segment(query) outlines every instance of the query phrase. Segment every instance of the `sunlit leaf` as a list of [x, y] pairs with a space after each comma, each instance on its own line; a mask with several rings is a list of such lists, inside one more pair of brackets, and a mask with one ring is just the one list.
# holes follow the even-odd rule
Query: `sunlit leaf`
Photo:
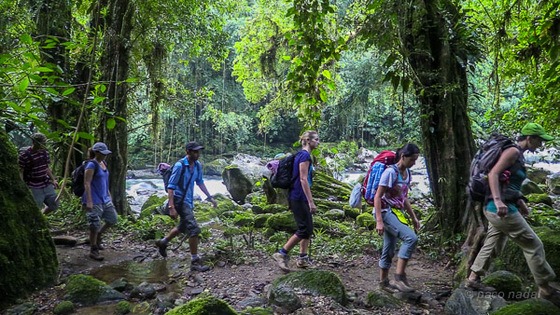
[[25, 92], [29, 85], [29, 79], [26, 77], [24, 77], [20, 82], [20, 84], [18, 86], [19, 91], [21, 92]]
[[81, 139], [94, 140], [94, 136], [92, 134], [85, 132], [77, 132], [76, 134], [77, 140], [81, 138]]
[[28, 34], [24, 34], [20, 36], [20, 39], [23, 43], [28, 44], [28, 45], [32, 43], [32, 39], [30, 35]]
[[108, 130], [112, 130], [116, 126], [116, 122], [114, 118], [109, 118], [106, 123], [106, 126]]
[[72, 87], [70, 88], [69, 88], [63, 91], [62, 96], [66, 96], [71, 94], [77, 89], [73, 87]]

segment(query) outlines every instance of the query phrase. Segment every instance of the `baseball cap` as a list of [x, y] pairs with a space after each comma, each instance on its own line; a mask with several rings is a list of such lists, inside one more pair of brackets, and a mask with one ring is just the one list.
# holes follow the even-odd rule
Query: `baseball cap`
[[41, 144], [45, 144], [47, 140], [47, 139], [45, 135], [41, 133], [34, 133], [33, 135], [32, 133], [31, 139], [32, 139], [34, 143]]
[[106, 144], [101, 142], [98, 142], [93, 145], [92, 149], [94, 152], [98, 152], [104, 155], [107, 155], [112, 153], [113, 152], [109, 150]]
[[195, 151], [204, 149], [204, 146], [201, 145], [194, 141], [193, 141], [186, 143], [186, 150], [190, 150]]
[[534, 123], [528, 123], [521, 129], [521, 134], [525, 136], [539, 136], [542, 140], [547, 141], [555, 140], [554, 139], [554, 137], [546, 133], [544, 129], [540, 124]]

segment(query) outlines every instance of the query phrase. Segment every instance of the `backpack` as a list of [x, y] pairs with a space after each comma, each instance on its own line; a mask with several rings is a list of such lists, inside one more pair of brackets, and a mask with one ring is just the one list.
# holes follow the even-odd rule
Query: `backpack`
[[276, 172], [273, 173], [270, 180], [272, 187], [286, 189], [291, 188], [293, 184], [293, 180], [292, 176], [295, 157], [297, 153], [296, 154], [287, 156], [280, 160], [277, 167]]
[[488, 174], [498, 160], [502, 152], [506, 149], [515, 146], [515, 143], [507, 137], [499, 134], [494, 133], [490, 137], [481, 147], [475, 155], [471, 163], [469, 182], [467, 186], [467, 192], [468, 196], [472, 201], [485, 202], [491, 192], [489, 187], [488, 178]]
[[371, 163], [367, 173], [362, 184], [361, 192], [367, 204], [373, 206], [373, 200], [382, 174], [388, 165], [394, 165], [397, 161], [397, 157], [395, 152], [388, 150], [384, 150], [377, 155]]
[[[86, 165], [89, 163], [87, 162], [93, 161], [88, 159], [88, 160], [83, 161], [81, 165], [74, 169], [71, 174], [72, 178], [71, 186], [73, 194], [79, 197], [82, 197], [85, 192], [84, 182]], [[94, 175], [96, 173], [100, 163], [94, 162], [95, 166], [94, 171]]]

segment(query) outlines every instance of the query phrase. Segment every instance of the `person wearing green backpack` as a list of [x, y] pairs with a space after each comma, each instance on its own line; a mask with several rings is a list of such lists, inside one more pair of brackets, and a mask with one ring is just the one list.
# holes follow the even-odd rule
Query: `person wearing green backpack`
[[[374, 200], [374, 214], [376, 221], [376, 229], [379, 235], [383, 235], [383, 250], [379, 261], [380, 273], [380, 288], [391, 293], [399, 292], [410, 292], [415, 291], [408, 282], [405, 270], [408, 262], [416, 246], [418, 239], [415, 231], [419, 230], [420, 224], [408, 200], [408, 192], [411, 174], [409, 168], [413, 166], [418, 158], [420, 150], [415, 144], [408, 143], [396, 152], [397, 163], [385, 168], [381, 176]], [[394, 282], [388, 278], [393, 257], [394, 257], [396, 244], [399, 239], [403, 242], [399, 250]], [[413, 229], [408, 225], [401, 215], [405, 210], [412, 221]]]

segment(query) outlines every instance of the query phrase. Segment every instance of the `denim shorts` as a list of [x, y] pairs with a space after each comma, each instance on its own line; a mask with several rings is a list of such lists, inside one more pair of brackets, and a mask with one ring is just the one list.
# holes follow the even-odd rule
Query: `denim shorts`
[[36, 203], [38, 207], [42, 210], [44, 203], [50, 211], [55, 211], [58, 207], [58, 202], [56, 202], [56, 193], [53, 185], [49, 183], [49, 185], [43, 188], [30, 188], [31, 192]]
[[193, 210], [186, 202], [175, 202], [175, 208], [177, 211], [180, 219], [177, 228], [180, 232], [186, 234], [190, 237], [200, 235], [201, 231], [195, 218]]
[[[108, 202], [103, 204], [97, 204], [93, 205], [91, 212], [86, 210], [86, 214], [87, 220], [89, 227], [94, 229], [99, 230], [101, 226], [101, 220], [104, 220], [107, 224], [112, 225], [116, 224], [118, 216], [115, 208], [112, 202]], [[85, 209], [85, 203], [84, 206]]]

